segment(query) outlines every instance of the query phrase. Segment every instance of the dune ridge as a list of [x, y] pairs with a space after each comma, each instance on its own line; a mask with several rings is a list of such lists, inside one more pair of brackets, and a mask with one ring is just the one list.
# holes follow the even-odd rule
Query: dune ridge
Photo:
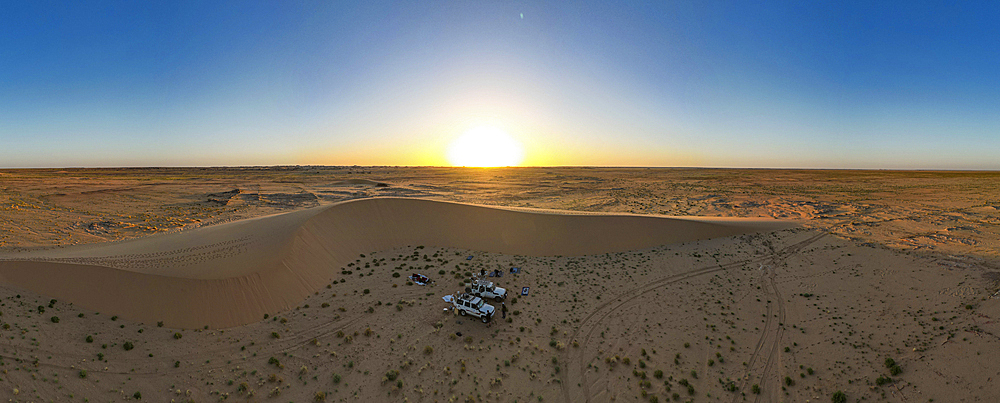
[[300, 211], [128, 241], [0, 256], [0, 282], [32, 291], [101, 312], [148, 323], [162, 321], [168, 326], [182, 328], [226, 328], [259, 321], [265, 315], [289, 309], [339, 275], [341, 268], [362, 254], [411, 245], [450, 247], [527, 256], [588, 255], [643, 249], [660, 245], [781, 229], [795, 226], [792, 222], [767, 219], [708, 219], [609, 214], [602, 215], [518, 210], [418, 199], [394, 198], [374, 198], [349, 201]]

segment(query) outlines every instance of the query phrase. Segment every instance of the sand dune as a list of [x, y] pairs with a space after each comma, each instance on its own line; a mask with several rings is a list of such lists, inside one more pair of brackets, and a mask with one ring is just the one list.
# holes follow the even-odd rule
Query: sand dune
[[128, 241], [0, 256], [0, 281], [95, 310], [143, 322], [162, 321], [174, 328], [225, 328], [259, 321], [265, 314], [288, 310], [328, 283], [347, 264], [362, 254], [410, 245], [442, 246], [526, 256], [587, 255], [642, 249], [665, 244], [787, 228], [794, 224], [786, 221], [750, 219], [700, 219], [626, 215], [599, 215], [564, 212], [522, 211], [417, 199], [380, 198], [351, 201], [307, 210]]

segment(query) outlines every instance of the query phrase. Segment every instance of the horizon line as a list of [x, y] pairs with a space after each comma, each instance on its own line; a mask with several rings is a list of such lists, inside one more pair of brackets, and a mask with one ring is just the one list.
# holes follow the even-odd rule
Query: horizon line
[[276, 164], [274, 165], [176, 165], [154, 166], [98, 166], [0, 167], [0, 171], [35, 170], [43, 170], [132, 169], [260, 169], [287, 168], [435, 168], [468, 169], [493, 169], [572, 168], [591, 169], [595, 168], [618, 169], [668, 169], [745, 170], [782, 170], [825, 171], [886, 171], [909, 172], [1000, 172], [1000, 169], [971, 169], [949, 168], [842, 168], [820, 167], [745, 167], [723, 166], [643, 166], [621, 165], [551, 165], [479, 167], [437, 165], [333, 165], [291, 164]]

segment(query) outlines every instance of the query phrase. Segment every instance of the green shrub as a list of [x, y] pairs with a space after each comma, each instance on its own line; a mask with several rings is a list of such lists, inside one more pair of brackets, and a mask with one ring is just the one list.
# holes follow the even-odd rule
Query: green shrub
[[759, 385], [758, 384], [754, 384], [751, 388], [752, 393], [756, 394], [760, 394], [761, 393], [761, 389]]
[[898, 375], [902, 373], [902, 370], [900, 366], [898, 365], [893, 365], [890, 369], [890, 374], [894, 376]]
[[181, 333], [177, 332], [175, 332], [173, 336], [174, 339], [181, 339], [183, 337]]
[[279, 333], [277, 332], [272, 332], [271, 335], [271, 337], [277, 339], [281, 337]]
[[123, 349], [127, 351], [132, 350], [134, 347], [133, 343], [129, 341], [126, 341], [123, 345]]
[[884, 362], [884, 366], [887, 368], [890, 368], [895, 365], [895, 363], [894, 359], [890, 358], [886, 358]]
[[133, 394], [133, 398], [139, 400], [141, 400], [142, 397], [141, 392], [137, 391]]
[[334, 373], [332, 377], [333, 383], [335, 384], [339, 384], [341, 381], [341, 375]]
[[654, 377], [658, 379], [662, 379], [663, 377], [663, 371], [658, 369], [654, 371]]
[[87, 371], [85, 370], [80, 370], [79, 375], [80, 378], [86, 378], [87, 374]]
[[93, 343], [94, 339], [93, 339], [92, 335], [88, 335], [85, 340], [88, 343]]
[[59, 323], [60, 319], [56, 316], [54, 316], [49, 319], [54, 323]]
[[396, 272], [395, 271], [392, 275], [392, 277], [396, 278], [400, 277], [400, 273]]
[[832, 395], [831, 400], [832, 403], [846, 403], [847, 401], [847, 397], [845, 393], [841, 391], [837, 391]]

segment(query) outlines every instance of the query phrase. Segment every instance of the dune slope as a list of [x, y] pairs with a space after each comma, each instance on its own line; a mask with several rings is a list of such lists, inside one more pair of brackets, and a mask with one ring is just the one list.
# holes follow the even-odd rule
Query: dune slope
[[94, 310], [145, 322], [163, 321], [170, 327], [190, 328], [203, 327], [221, 328], [256, 322], [266, 314], [290, 309], [327, 283], [360, 254], [410, 245], [442, 246], [529, 256], [588, 255], [643, 249], [659, 245], [774, 230], [794, 225], [786, 221], [747, 219], [701, 219], [624, 215], [601, 215], [512, 210], [417, 199], [377, 198], [357, 200], [290, 213], [124, 242], [26, 253], [0, 257], [0, 281]]

